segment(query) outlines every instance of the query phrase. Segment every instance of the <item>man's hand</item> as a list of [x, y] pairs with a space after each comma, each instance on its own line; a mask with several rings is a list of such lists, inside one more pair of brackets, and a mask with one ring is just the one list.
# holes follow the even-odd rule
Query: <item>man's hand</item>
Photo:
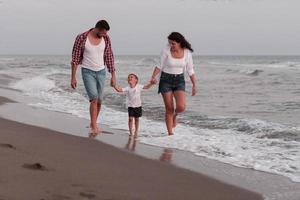
[[71, 87], [74, 89], [76, 89], [77, 85], [77, 81], [76, 78], [72, 78], [71, 81]]
[[110, 84], [113, 88], [116, 84], [116, 79], [115, 72], [112, 72], [111, 75], [112, 75], [110, 83]]

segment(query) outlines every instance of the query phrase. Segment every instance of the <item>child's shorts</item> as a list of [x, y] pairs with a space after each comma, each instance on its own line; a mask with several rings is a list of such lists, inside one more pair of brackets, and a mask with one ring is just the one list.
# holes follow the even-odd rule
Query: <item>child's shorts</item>
[[129, 117], [133, 117], [137, 118], [142, 116], [142, 107], [128, 107], [128, 113]]

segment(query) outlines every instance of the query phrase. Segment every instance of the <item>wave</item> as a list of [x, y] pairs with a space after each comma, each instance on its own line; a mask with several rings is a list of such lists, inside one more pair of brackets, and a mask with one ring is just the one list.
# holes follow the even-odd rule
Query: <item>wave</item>
[[267, 61], [260, 63], [238, 63], [230, 62], [232, 63], [221, 62], [217, 62], [211, 61], [207, 63], [213, 66], [231, 67], [250, 68], [299, 68], [300, 66], [300, 62], [294, 62], [290, 61], [282, 62], [271, 61]]
[[14, 83], [13, 82], [10, 86], [14, 89], [20, 90], [28, 93], [28, 92], [32, 93], [37, 92], [48, 91], [54, 88], [55, 88], [55, 82], [52, 80], [50, 80], [44, 76], [38, 76], [36, 77], [23, 79]]

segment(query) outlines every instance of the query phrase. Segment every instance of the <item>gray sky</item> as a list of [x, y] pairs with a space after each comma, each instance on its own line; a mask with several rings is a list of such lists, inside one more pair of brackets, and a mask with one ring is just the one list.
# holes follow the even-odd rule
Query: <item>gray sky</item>
[[106, 19], [111, 25], [110, 33], [115, 54], [150, 54], [157, 55], [166, 43], [168, 34], [173, 31], [181, 32], [191, 43], [195, 50], [195, 54], [210, 55], [300, 55], [300, 28], [299, 24], [300, 14], [300, 0], [294, 0], [84, 0], [0, 0], [0, 54], [70, 54], [75, 36], [80, 33], [94, 26], [99, 19]]

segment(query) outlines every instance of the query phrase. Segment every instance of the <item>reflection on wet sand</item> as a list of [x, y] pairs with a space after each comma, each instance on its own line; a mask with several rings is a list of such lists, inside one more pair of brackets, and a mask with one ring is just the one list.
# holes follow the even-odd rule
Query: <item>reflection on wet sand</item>
[[172, 158], [173, 150], [169, 148], [165, 148], [159, 159], [160, 161], [169, 162], [170, 162]]
[[136, 138], [134, 137], [128, 137], [128, 141], [125, 147], [125, 149], [129, 150], [130, 151], [135, 151], [136, 143]]

